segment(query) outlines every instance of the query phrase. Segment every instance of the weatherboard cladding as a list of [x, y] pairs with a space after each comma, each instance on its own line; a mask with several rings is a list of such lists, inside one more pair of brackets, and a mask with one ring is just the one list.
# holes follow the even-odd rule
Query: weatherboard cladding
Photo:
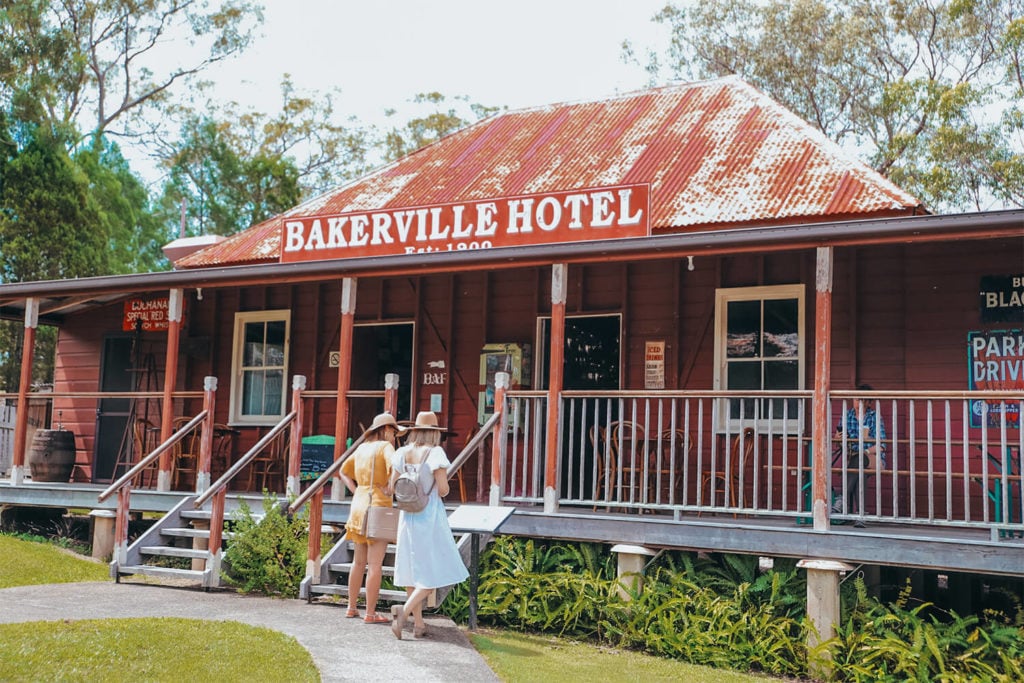
[[652, 232], [708, 229], [763, 222], [825, 220], [911, 211], [921, 203], [866, 166], [848, 155], [821, 133], [744, 81], [731, 77], [706, 82], [669, 86], [595, 101], [550, 105], [505, 113], [471, 125], [366, 176], [315, 197], [274, 218], [178, 261], [177, 268], [277, 261], [284, 217], [331, 215], [352, 211], [423, 206], [536, 193], [638, 183], [650, 183]]

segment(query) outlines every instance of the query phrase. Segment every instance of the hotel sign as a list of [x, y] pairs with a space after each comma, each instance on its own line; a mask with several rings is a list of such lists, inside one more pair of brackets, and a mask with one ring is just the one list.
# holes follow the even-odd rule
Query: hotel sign
[[545, 193], [418, 207], [354, 212], [324, 216], [286, 218], [283, 225], [281, 261], [286, 262], [470, 250], [648, 236], [650, 232], [649, 213], [649, 184], [637, 184], [561, 192]]

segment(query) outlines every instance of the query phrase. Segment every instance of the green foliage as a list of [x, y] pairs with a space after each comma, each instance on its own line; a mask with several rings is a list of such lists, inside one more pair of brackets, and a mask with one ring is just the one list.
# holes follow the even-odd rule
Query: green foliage
[[843, 146], [857, 151], [869, 164], [935, 209], [985, 208], [992, 203], [1024, 205], [1024, 152], [1020, 140], [1020, 119], [1024, 70], [1024, 15], [1017, 0], [978, 2], [958, 0], [895, 0], [883, 3], [861, 0], [783, 2], [750, 0], [712, 0], [667, 7], [653, 19], [670, 27], [673, 37], [667, 55], [647, 55], [648, 69], [654, 75], [665, 69], [677, 77], [700, 78], [739, 74]]
[[224, 554], [224, 563], [229, 569], [223, 573], [227, 583], [236, 587], [243, 593], [255, 592], [286, 597], [296, 597], [305, 572], [308, 544], [308, 520], [305, 512], [289, 517], [273, 495], [265, 494], [263, 502], [263, 515], [256, 516], [244, 502], [240, 506], [228, 547]]
[[[787, 676], [806, 676], [808, 658], [830, 657], [836, 664], [835, 681], [1008, 681], [1021, 680], [1024, 657], [1024, 613], [1019, 604], [1014, 615], [987, 614], [981, 619], [940, 612], [929, 604], [908, 608], [909, 591], [894, 605], [883, 605], [868, 597], [862, 579], [844, 584], [844, 621], [837, 636], [808, 653], [805, 645], [810, 625], [806, 618], [806, 578], [792, 560], [776, 559], [774, 570], [760, 572], [756, 557], [663, 552], [644, 571], [643, 589], [621, 597], [612, 554], [603, 545], [562, 543], [500, 537], [482, 554], [477, 616], [481, 623], [527, 631], [584, 637], [606, 645], [637, 650], [693, 664]], [[454, 619], [466, 619], [469, 596], [464, 584], [451, 592], [442, 609]]]
[[883, 605], [869, 598], [862, 579], [856, 578], [854, 602], [843, 611], [848, 615], [838, 627], [836, 638], [820, 645], [814, 656], [822, 656], [826, 651], [836, 665], [833, 681], [948, 681], [952, 682], [985, 681], [1018, 681], [1024, 679], [1024, 628], [1010, 623], [1003, 615], [988, 614], [981, 618], [972, 615], [963, 617], [953, 612], [942, 612], [929, 603], [912, 605], [909, 581], [895, 604]]
[[[263, 17], [260, 5], [244, 0], [225, 0], [215, 3], [168, 0], [30, 0], [3, 4], [0, 21], [0, 101], [11, 102], [17, 118], [59, 129], [85, 131], [84, 139], [101, 134], [117, 123], [119, 134], [131, 131], [134, 118], [150, 106], [158, 109], [171, 98], [172, 86], [189, 81], [213, 64], [232, 57], [249, 46]], [[166, 39], [177, 34], [180, 40]]]
[[[421, 115], [412, 117], [401, 127], [395, 127], [385, 132], [381, 143], [386, 161], [393, 161], [441, 139], [447, 135], [472, 123], [499, 112], [499, 108], [468, 102], [468, 98], [464, 96], [452, 97], [453, 103], [449, 103], [443, 94], [436, 92], [416, 94], [411, 103], [417, 108], [426, 112]], [[392, 117], [396, 114], [395, 110], [388, 110], [387, 115]]]

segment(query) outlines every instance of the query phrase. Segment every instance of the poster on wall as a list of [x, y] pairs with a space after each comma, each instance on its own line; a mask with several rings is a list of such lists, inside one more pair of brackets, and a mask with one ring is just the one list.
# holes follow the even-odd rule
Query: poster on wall
[[[1009, 329], [1008, 330], [972, 331], [968, 333], [969, 388], [973, 390], [1018, 391], [1024, 389], [1024, 329]], [[983, 416], [987, 416], [985, 423], [990, 427], [999, 427], [1005, 410], [1007, 428], [1020, 428], [1020, 402], [1004, 402], [992, 400], [972, 400], [970, 408], [971, 414], [971, 427], [982, 427]]]
[[998, 276], [990, 275], [981, 277], [979, 287], [981, 322], [986, 324], [992, 322], [1013, 324], [1024, 323], [1024, 274]]
[[645, 345], [645, 389], [652, 390], [659, 390], [665, 388], [665, 341], [647, 341]]

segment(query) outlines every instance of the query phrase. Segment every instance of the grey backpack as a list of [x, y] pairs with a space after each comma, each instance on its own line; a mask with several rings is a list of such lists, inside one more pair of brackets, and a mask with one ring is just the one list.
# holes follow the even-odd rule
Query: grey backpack
[[421, 512], [427, 504], [429, 496], [434, 484], [433, 472], [424, 462], [419, 464], [411, 464], [406, 461], [407, 454], [403, 454], [403, 461], [400, 474], [394, 484], [394, 499], [396, 507], [407, 512]]

